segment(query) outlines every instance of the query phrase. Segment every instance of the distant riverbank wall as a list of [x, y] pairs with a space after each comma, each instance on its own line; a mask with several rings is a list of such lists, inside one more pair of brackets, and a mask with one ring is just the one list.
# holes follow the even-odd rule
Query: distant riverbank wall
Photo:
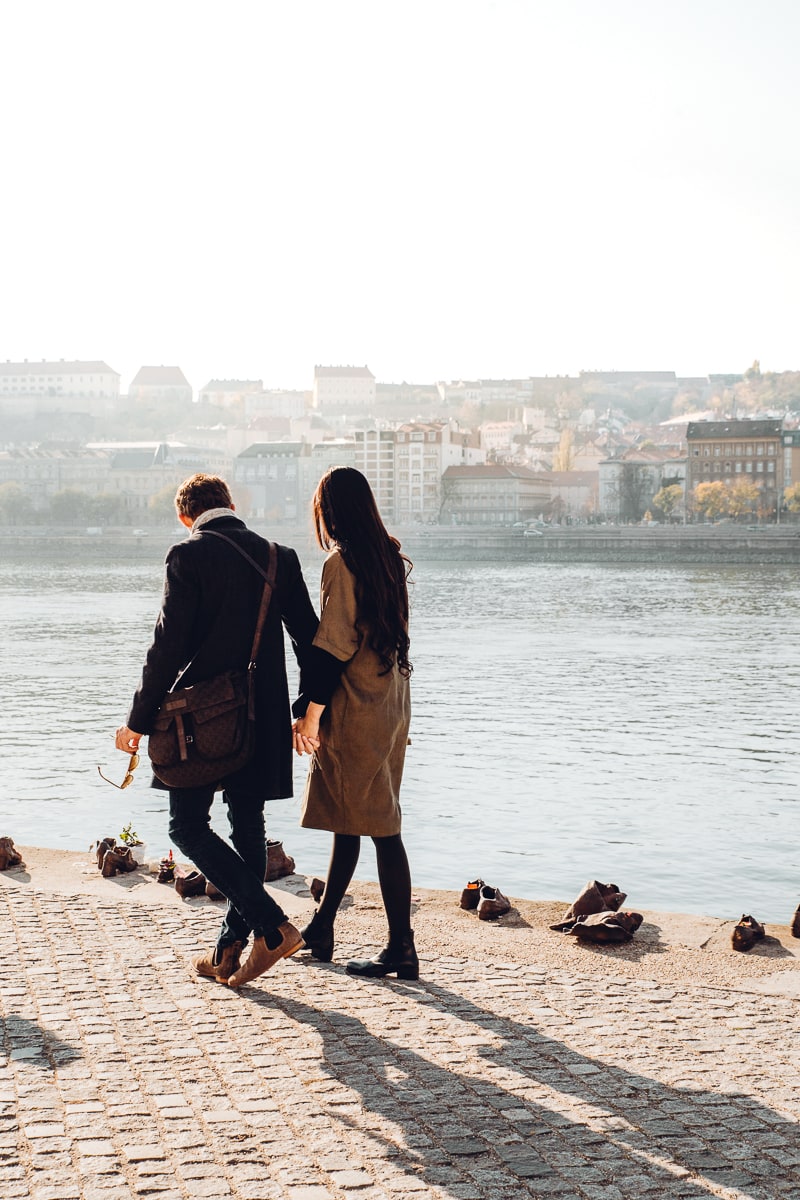
[[[800, 525], [743, 528], [738, 526], [596, 527], [549, 528], [539, 535], [527, 535], [517, 530], [469, 527], [416, 527], [395, 530], [406, 553], [415, 561], [545, 562], [579, 562], [647, 564], [800, 564]], [[181, 538], [180, 531], [156, 530], [143, 535], [117, 530], [92, 535], [71, 530], [10, 531], [0, 531], [0, 555], [10, 559], [49, 558], [56, 560], [92, 559], [162, 561], [168, 547]], [[262, 530], [257, 522], [250, 522], [251, 527], [271, 538], [295, 547], [304, 558], [314, 552], [315, 544], [307, 528], [276, 527]]]

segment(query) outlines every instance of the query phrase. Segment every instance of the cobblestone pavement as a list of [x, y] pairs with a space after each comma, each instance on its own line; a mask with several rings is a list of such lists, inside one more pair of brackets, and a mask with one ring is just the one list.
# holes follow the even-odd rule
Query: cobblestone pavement
[[[213, 940], [216, 913], [11, 890], [0, 895], [2, 1055], [0, 1062], [0, 1198], [46, 1200], [128, 1200], [141, 1196], [256, 1200], [399, 1200], [406, 1196], [447, 1200], [509, 1200], [529, 1196], [617, 1200], [621, 1197], [800, 1197], [800, 1008], [795, 1000], [703, 988], [677, 990], [646, 981], [449, 959], [424, 958], [420, 983], [357, 980], [340, 967], [289, 960], [241, 993], [190, 977], [190, 956]], [[344, 946], [341, 958], [361, 948]]]

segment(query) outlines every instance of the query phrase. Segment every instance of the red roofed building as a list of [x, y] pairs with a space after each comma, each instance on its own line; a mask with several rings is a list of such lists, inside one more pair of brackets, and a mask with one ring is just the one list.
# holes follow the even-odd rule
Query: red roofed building
[[134, 400], [148, 402], [174, 400], [192, 402], [193, 391], [179, 366], [142, 366], [129, 386], [129, 397]]

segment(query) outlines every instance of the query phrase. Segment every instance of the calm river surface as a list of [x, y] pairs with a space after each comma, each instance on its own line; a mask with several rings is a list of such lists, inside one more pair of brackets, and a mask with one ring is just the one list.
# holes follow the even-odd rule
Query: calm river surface
[[[787, 922], [800, 898], [800, 828], [796, 760], [800, 663], [800, 578], [795, 568], [417, 564], [412, 599], [413, 717], [404, 788], [404, 830], [416, 886], [457, 888], [478, 875], [513, 896], [570, 901], [588, 877], [615, 882], [629, 894], [627, 905]], [[97, 777], [98, 762], [121, 781], [126, 759], [113, 749], [113, 730], [124, 719], [158, 610], [163, 556], [155, 552], [134, 563], [18, 562], [0, 564], [0, 707], [4, 722], [0, 830], [21, 844], [80, 849], [131, 820], [155, 857], [168, 848], [164, 797], [149, 788], [145, 759], [132, 788], [119, 793]], [[298, 799], [268, 806], [269, 835], [282, 837], [302, 873], [325, 874], [330, 836], [298, 828]], [[365, 841], [358, 875], [376, 879], [373, 848]], [[316, 597], [322, 556], [314, 556], [305, 565], [312, 598]], [[308, 760], [296, 760], [296, 794], [301, 795]]]

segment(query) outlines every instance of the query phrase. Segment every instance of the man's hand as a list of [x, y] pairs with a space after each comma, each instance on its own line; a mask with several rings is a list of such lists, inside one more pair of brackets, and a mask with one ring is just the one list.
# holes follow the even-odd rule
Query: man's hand
[[135, 753], [138, 749], [140, 740], [143, 735], [132, 730], [126, 726], [122, 726], [116, 730], [115, 741], [115, 747], [122, 752], [129, 754]]

